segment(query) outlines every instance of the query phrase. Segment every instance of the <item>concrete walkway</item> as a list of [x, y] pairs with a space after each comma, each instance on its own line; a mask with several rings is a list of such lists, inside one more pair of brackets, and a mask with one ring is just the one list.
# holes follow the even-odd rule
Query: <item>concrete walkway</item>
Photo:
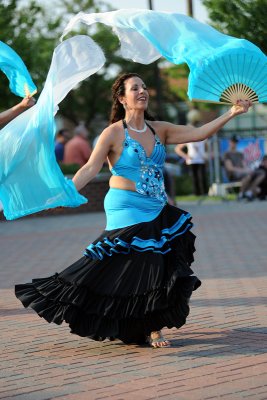
[[179, 330], [165, 330], [166, 337], [172, 340], [172, 348], [154, 350], [148, 347], [126, 346], [119, 341], [100, 343], [69, 334], [69, 328], [65, 325], [60, 327], [48, 324], [31, 311], [24, 309], [13, 293], [13, 284], [30, 281], [34, 277], [45, 277], [64, 268], [81, 256], [83, 250], [102, 230], [105, 224], [104, 214], [80, 214], [68, 216], [23, 219], [11, 222], [0, 222], [0, 367], [0, 399], [33, 400], [57, 399], [76, 400], [102, 400], [162, 399], [167, 400], [247, 399], [260, 400], [267, 399], [267, 235], [267, 202], [242, 204], [228, 203], [179, 206], [192, 212], [195, 226], [193, 232], [198, 234], [196, 259], [193, 268], [204, 284], [194, 295], [191, 302], [191, 312], [186, 325]]

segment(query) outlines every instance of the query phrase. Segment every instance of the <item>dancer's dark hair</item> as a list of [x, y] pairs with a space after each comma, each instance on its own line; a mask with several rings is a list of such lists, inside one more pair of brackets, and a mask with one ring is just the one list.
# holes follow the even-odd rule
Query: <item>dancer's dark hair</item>
[[[120, 96], [124, 96], [125, 92], [125, 81], [133, 77], [137, 77], [141, 79], [143, 79], [136, 73], [124, 73], [117, 78], [112, 87], [112, 96], [113, 102], [111, 110], [109, 123], [111, 124], [123, 119], [124, 119], [125, 115], [125, 110], [119, 99]], [[145, 110], [144, 115], [145, 119], [148, 120], [154, 120], [156, 119], [152, 116]]]

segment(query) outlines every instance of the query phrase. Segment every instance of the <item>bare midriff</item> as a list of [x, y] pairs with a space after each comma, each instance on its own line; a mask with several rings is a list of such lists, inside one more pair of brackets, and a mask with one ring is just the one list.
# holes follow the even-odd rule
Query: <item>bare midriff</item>
[[119, 176], [112, 175], [110, 179], [109, 184], [111, 188], [115, 188], [125, 190], [134, 191], [135, 193], [136, 189], [135, 186], [135, 182], [132, 181], [126, 178]]

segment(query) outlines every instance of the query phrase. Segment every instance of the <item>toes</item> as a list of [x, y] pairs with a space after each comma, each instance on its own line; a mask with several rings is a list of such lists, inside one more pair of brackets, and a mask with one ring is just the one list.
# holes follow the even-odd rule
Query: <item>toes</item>
[[168, 341], [164, 341], [166, 342], [162, 342], [164, 343], [163, 346], [165, 347], [170, 345], [170, 342]]
[[170, 347], [171, 343], [162, 336], [161, 331], [156, 331], [158, 332], [152, 332], [149, 339], [150, 344], [153, 348], [157, 348]]
[[156, 343], [156, 347], [166, 347], [170, 346], [170, 342], [166, 340], [167, 341], [158, 342]]

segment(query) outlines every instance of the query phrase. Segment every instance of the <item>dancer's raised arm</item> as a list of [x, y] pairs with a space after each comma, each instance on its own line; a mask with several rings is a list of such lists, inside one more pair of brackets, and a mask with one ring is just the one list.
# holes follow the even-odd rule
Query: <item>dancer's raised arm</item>
[[214, 134], [224, 126], [229, 121], [236, 116], [247, 112], [249, 108], [252, 104], [250, 101], [239, 101], [237, 104], [232, 106], [231, 109], [219, 117], [210, 122], [205, 124], [200, 127], [186, 126], [180, 125], [176, 125], [166, 122], [159, 122], [164, 131], [165, 141], [166, 144], [175, 144], [192, 142], [201, 141], [208, 138]]

